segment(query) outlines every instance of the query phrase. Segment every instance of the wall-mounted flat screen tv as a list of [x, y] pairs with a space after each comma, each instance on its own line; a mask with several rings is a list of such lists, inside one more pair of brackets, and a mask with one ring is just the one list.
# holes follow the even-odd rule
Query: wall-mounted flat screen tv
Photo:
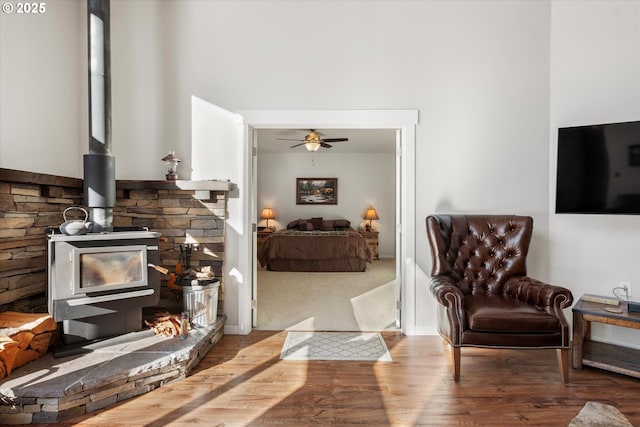
[[558, 145], [556, 195], [556, 213], [599, 214], [640, 214], [640, 121], [558, 128]]

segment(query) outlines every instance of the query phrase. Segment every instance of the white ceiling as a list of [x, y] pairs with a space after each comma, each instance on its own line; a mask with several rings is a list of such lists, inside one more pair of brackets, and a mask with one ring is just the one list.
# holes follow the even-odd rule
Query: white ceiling
[[[391, 129], [319, 129], [315, 131], [323, 138], [341, 138], [346, 137], [350, 141], [340, 142], [331, 142], [332, 148], [321, 148], [314, 154], [333, 153], [395, 153], [395, 130]], [[290, 147], [303, 141], [304, 137], [309, 133], [309, 129], [258, 129], [257, 134], [257, 145], [259, 153], [304, 153], [308, 152], [303, 144], [294, 148]], [[279, 138], [296, 139], [294, 140], [279, 140]]]

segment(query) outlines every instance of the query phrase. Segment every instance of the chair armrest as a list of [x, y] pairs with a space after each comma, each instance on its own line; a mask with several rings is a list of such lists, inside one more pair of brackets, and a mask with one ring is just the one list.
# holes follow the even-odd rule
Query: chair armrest
[[503, 294], [511, 296], [535, 306], [556, 317], [560, 323], [562, 336], [562, 348], [570, 348], [569, 325], [562, 310], [572, 305], [573, 297], [571, 291], [563, 287], [547, 284], [537, 280], [524, 276], [509, 279], [503, 288]]
[[465, 328], [466, 322], [466, 314], [464, 308], [463, 300], [464, 296], [462, 292], [454, 283], [453, 279], [449, 275], [444, 274], [433, 276], [430, 281], [430, 289], [432, 294], [439, 304], [437, 309], [438, 325], [438, 331], [451, 345], [458, 346], [462, 343], [462, 333]]
[[519, 300], [538, 307], [543, 308], [548, 312], [557, 316], [562, 313], [562, 309], [569, 307], [573, 302], [573, 296], [570, 290], [560, 286], [551, 285], [529, 277], [525, 276], [512, 278], [508, 280], [503, 288], [503, 294], [509, 296], [515, 297]]
[[432, 294], [440, 304], [447, 306], [451, 305], [451, 298], [458, 301], [460, 305], [462, 304], [463, 294], [461, 290], [455, 285], [452, 278], [448, 275], [436, 275], [431, 278], [430, 283], [430, 289]]

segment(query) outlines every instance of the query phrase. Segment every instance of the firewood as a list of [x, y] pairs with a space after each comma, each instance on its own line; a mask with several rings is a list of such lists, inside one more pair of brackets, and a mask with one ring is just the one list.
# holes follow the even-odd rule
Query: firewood
[[10, 311], [0, 312], [0, 364], [5, 375], [9, 375], [12, 370], [46, 354], [53, 332], [57, 330], [57, 324], [47, 313], [22, 313]]
[[32, 341], [36, 335], [29, 331], [21, 331], [13, 334], [9, 335], [11, 339], [17, 342], [20, 349], [27, 349]]
[[35, 336], [29, 344], [29, 348], [37, 352], [41, 355], [45, 355], [47, 351], [51, 341], [52, 333], [48, 332], [47, 333], [43, 333]]
[[26, 349], [17, 352], [16, 357], [14, 363], [14, 368], [22, 366], [34, 360], [38, 359], [43, 356], [38, 352], [30, 349]]
[[[181, 317], [178, 315], [163, 312], [161, 313], [157, 313], [153, 323], [145, 320], [145, 324], [151, 328], [156, 335], [161, 335], [171, 337], [177, 336], [181, 334]], [[189, 328], [188, 324], [186, 328]]]
[[[0, 328], [23, 330], [28, 330], [34, 334], [38, 334], [49, 331], [55, 330], [57, 326], [56, 322], [46, 313], [22, 313], [10, 311], [0, 312]], [[5, 335], [11, 335], [11, 333], [2, 332]]]
[[0, 337], [0, 366], [2, 366], [2, 370], [3, 374], [0, 374], [0, 378], [10, 374], [15, 362], [16, 356], [19, 350], [18, 343], [12, 340], [8, 337]]

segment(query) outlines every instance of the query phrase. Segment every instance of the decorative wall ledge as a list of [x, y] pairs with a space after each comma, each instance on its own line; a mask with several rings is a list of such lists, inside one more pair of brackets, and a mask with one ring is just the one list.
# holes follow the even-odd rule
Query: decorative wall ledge
[[78, 187], [82, 188], [83, 184], [83, 179], [64, 177], [40, 173], [23, 171], [0, 168], [0, 182], [9, 182], [42, 185], [48, 185], [64, 187]]
[[230, 191], [232, 185], [230, 181], [210, 180], [197, 181], [181, 180], [172, 181], [166, 180], [162, 181], [158, 180], [145, 181], [135, 180], [116, 180], [116, 189], [131, 190], [147, 189], [158, 190], [187, 190], [198, 191], [202, 190], [207, 191], [221, 191], [226, 192]]

